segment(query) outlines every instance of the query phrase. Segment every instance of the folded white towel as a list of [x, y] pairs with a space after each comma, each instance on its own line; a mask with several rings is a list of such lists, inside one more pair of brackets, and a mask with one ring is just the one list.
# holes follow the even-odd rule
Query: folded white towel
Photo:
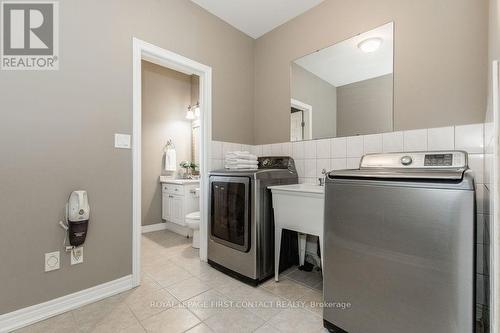
[[228, 152], [225, 157], [227, 159], [236, 159], [253, 160], [257, 160], [257, 156], [253, 155], [246, 151], [236, 151], [232, 152]]
[[232, 158], [228, 159], [226, 157], [225, 163], [228, 164], [245, 164], [258, 165], [258, 161], [257, 160], [253, 160], [237, 159]]
[[244, 170], [242, 169], [249, 170], [257, 170], [258, 168], [258, 166], [256, 165], [243, 165], [243, 164], [227, 165], [226, 163], [225, 167], [226, 169], [235, 170]]

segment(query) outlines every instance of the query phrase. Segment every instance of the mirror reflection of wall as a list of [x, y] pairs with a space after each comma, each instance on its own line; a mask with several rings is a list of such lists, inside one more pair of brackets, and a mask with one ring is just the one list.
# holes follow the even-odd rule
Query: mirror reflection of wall
[[291, 141], [295, 141], [386, 132], [393, 130], [393, 22], [384, 25], [298, 59], [291, 63], [291, 115], [290, 119]]

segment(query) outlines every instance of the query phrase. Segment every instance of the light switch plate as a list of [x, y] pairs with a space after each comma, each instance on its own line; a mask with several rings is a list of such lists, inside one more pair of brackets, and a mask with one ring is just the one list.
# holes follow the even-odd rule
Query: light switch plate
[[60, 268], [60, 253], [61, 252], [57, 251], [56, 252], [46, 253], [45, 256], [45, 272], [56, 270]]
[[128, 149], [132, 148], [131, 147], [131, 136], [127, 134], [122, 134], [116, 133], [115, 136], [115, 148]]

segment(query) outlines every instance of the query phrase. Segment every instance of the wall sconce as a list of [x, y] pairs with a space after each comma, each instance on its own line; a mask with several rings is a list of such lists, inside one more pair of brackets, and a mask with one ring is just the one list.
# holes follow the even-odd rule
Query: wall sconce
[[198, 101], [194, 107], [194, 114], [196, 118], [199, 118], [200, 116], [200, 108], [199, 103]]
[[191, 120], [198, 119], [200, 116], [200, 111], [199, 102], [198, 102], [193, 106], [189, 105], [188, 108], [186, 115], [186, 119]]
[[186, 115], [186, 119], [190, 120], [194, 120], [195, 118], [195, 114], [192, 107], [190, 106], [188, 106], [188, 109]]

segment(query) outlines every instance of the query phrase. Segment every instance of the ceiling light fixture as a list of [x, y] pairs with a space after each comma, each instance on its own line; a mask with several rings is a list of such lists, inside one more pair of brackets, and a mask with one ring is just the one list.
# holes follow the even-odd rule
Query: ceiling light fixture
[[360, 42], [357, 47], [362, 51], [366, 53], [371, 53], [377, 51], [380, 47], [382, 43], [382, 39], [380, 38], [374, 37], [376, 38], [369, 38]]

